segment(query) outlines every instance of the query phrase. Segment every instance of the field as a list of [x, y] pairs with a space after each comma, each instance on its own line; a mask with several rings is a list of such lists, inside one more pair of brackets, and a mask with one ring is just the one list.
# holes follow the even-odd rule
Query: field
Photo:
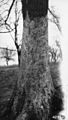
[[[19, 73], [18, 68], [18, 66], [11, 66], [7, 67], [0, 67], [0, 112], [4, 111], [5, 109], [5, 107], [10, 98], [11, 94], [12, 94], [13, 88], [15, 84], [16, 80], [17, 82], [18, 76], [18, 71]], [[51, 76], [53, 80], [54, 84], [54, 86], [57, 86], [55, 87], [60, 86], [61, 86], [61, 83], [59, 75], [60, 77], [59, 73], [59, 69], [58, 71], [59, 66], [58, 63], [52, 63], [48, 65], [50, 66], [50, 68]]]

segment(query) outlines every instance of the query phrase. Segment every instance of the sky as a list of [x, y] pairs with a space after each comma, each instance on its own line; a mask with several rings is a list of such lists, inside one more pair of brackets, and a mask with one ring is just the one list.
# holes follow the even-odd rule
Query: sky
[[[49, 24], [49, 44], [52, 45], [53, 45], [56, 39], [60, 40], [61, 46], [63, 57], [62, 64], [61, 62], [60, 70], [61, 78], [63, 86], [63, 90], [65, 94], [65, 98], [64, 99], [65, 103], [64, 108], [65, 106], [65, 111], [62, 113], [65, 114], [67, 118], [64, 120], [67, 120], [68, 118], [67, 114], [68, 112], [68, 67], [67, 69], [68, 65], [68, 13], [67, 15], [68, 9], [68, 0], [50, 0], [49, 5], [50, 6], [55, 6], [55, 8], [60, 17], [60, 23], [62, 31], [62, 33], [59, 33], [58, 29], [57, 28], [54, 24], [50, 23]], [[11, 34], [0, 34], [0, 46], [4, 47], [8, 46], [7, 47], [15, 49], [15, 46], [13, 41], [10, 35]], [[17, 55], [16, 58], [16, 62], [14, 63], [17, 63]], [[0, 64], [4, 63], [0, 61]], [[21, 25], [20, 28], [21, 30]]]
[[[50, 5], [55, 5], [57, 10], [58, 10], [58, 11], [60, 15], [60, 24], [62, 27], [62, 34], [60, 36], [61, 47], [62, 49], [63, 59], [60, 67], [60, 71], [63, 88], [64, 96], [64, 105], [65, 111], [64, 109], [63, 113], [66, 117], [66, 119], [64, 120], [68, 120], [68, 67], [67, 69], [68, 65], [68, 13], [67, 15], [68, 9], [68, 0], [50, 0]], [[51, 38], [50, 42], [53, 42], [52, 39], [54, 32], [52, 31], [50, 31], [50, 40]]]

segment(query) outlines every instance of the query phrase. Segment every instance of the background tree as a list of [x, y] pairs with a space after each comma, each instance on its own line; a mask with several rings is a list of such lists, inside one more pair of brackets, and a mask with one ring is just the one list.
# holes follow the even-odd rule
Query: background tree
[[[20, 63], [20, 58], [21, 48], [21, 44], [17, 41], [21, 41], [19, 39], [21, 38], [18, 38], [18, 31], [19, 21], [21, 14], [21, 9], [18, 10], [18, 6], [17, 5], [19, 4], [20, 0], [18, 2], [17, 0], [14, 2], [13, 0], [11, 6], [9, 10], [7, 10], [7, 5], [9, 8], [10, 3], [9, 5], [9, 0], [8, 1], [4, 2], [6, 1], [1, 1], [0, 5], [1, 7], [1, 10], [3, 10], [2, 7], [4, 7], [5, 5], [5, 7], [4, 11], [1, 12], [0, 15], [0, 33], [6, 33], [4, 34], [9, 33], [11, 37], [12, 38], [14, 43], [17, 50], [18, 60], [19, 65]], [[12, 17], [10, 20], [11, 14], [11, 12], [12, 10], [14, 15], [15, 13], [14, 20], [11, 21]], [[5, 12], [8, 11], [8, 12], [7, 16]], [[13, 6], [13, 10], [12, 8]], [[10, 17], [9, 15], [10, 13]]]
[[18, 38], [17, 34], [18, 36], [17, 29], [19, 18], [17, 5], [17, 0], [16, 0], [15, 5], [15, 38], [14, 42], [15, 40], [15, 45], [17, 50], [18, 58], [18, 63], [20, 67], [20, 62], [21, 50], [20, 45], [18, 43]]
[[55, 9], [53, 5], [51, 8], [48, 8], [49, 16], [48, 17], [48, 21], [49, 21], [55, 24], [61, 34], [61, 32], [60, 19], [59, 15], [57, 14]]
[[53, 62], [57, 63], [61, 62], [62, 58], [62, 52], [61, 47], [59, 41], [56, 40], [55, 43], [56, 45], [53, 47], [49, 47], [49, 54], [48, 52], [49, 58], [49, 62]]

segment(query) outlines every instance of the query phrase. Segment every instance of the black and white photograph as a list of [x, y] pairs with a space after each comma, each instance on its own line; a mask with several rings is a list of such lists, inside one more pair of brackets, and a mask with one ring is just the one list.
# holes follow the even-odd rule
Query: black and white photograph
[[68, 30], [68, 0], [0, 0], [0, 120], [68, 120], [68, 69], [67, 71], [68, 63]]

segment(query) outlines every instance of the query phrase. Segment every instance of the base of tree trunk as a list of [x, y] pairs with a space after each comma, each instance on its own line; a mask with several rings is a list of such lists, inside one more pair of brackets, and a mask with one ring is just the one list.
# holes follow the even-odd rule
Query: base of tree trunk
[[[38, 19], [37, 17], [35, 20], [31, 21], [28, 19], [27, 18], [24, 22], [23, 37], [22, 46], [21, 57], [19, 75], [19, 79], [18, 79], [16, 91], [14, 89], [14, 92], [10, 102], [10, 106], [8, 106], [6, 111], [9, 113], [4, 112], [6, 113], [3, 115], [6, 115], [5, 120], [52, 120], [53, 118], [52, 119], [53, 114], [53, 110], [55, 106], [56, 108], [57, 107], [54, 102], [54, 106], [53, 108], [52, 105], [53, 105], [53, 101], [59, 103], [59, 101], [62, 102], [62, 100], [61, 99], [57, 97], [58, 96], [56, 92], [55, 91], [54, 85], [51, 76], [48, 61], [48, 27], [47, 18], [45, 17]], [[55, 96], [56, 93], [57, 96]], [[9, 107], [9, 111], [8, 109]], [[52, 114], [51, 112], [52, 110]]]

